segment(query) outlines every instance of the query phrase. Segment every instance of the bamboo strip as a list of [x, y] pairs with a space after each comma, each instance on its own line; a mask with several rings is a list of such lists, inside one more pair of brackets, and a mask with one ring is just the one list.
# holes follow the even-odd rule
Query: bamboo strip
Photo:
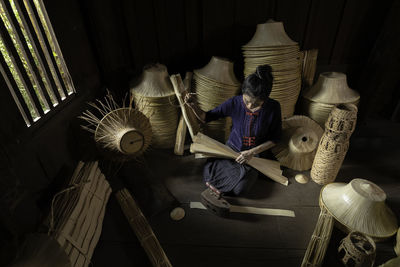
[[[198, 133], [193, 140], [194, 142], [191, 146], [191, 153], [198, 153], [207, 154], [219, 157], [229, 158], [236, 159], [240, 154], [232, 150], [232, 149], [225, 145], [201, 133]], [[273, 180], [284, 185], [288, 186], [288, 179], [282, 175], [279, 162], [271, 160], [254, 157], [246, 163], [256, 169]]]
[[128, 220], [131, 227], [135, 233], [139, 240], [142, 246], [146, 252], [153, 266], [158, 267], [163, 267], [172, 266], [169, 260], [160, 244], [151, 227], [144, 216], [139, 207], [127, 189], [123, 188], [122, 190], [118, 191], [115, 195], [120, 205], [123, 212]]
[[175, 144], [174, 153], [177, 155], [183, 155], [184, 151], [184, 147], [187, 129], [187, 126], [184, 120], [184, 119], [183, 115], [181, 115], [178, 126], [176, 136], [176, 140]]
[[330, 240], [333, 227], [334, 223], [334, 219], [323, 205], [321, 205], [321, 211], [316, 225], [312, 235], [306, 251], [302, 262], [301, 267], [317, 267], [322, 265], [328, 245]]
[[[180, 74], [175, 74], [177, 75], [171, 75], [170, 78], [172, 84], [174, 89], [175, 94], [178, 100], [180, 107], [181, 107], [182, 115], [184, 118], [190, 134], [192, 139], [200, 130], [200, 127], [198, 121], [198, 120], [192, 109], [185, 103], [184, 98], [187, 93], [190, 93], [190, 85], [186, 85], [188, 89], [185, 90], [184, 83], [183, 85], [182, 80]], [[185, 82], [189, 84], [189, 77], [186, 79], [185, 77]], [[186, 75], [192, 76], [191, 75], [187, 73]]]

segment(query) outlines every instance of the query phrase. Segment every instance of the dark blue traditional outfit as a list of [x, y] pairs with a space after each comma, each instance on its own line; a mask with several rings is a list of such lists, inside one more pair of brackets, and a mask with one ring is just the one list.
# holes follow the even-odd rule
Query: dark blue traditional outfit
[[[206, 122], [229, 116], [232, 118], [232, 129], [227, 144], [234, 150], [238, 152], [250, 149], [268, 141], [278, 142], [281, 136], [281, 111], [279, 102], [269, 98], [265, 100], [260, 109], [255, 112], [248, 110], [243, 100], [242, 94], [229, 99], [221, 105], [206, 113]], [[237, 163], [235, 160], [227, 159], [209, 159], [205, 166], [203, 174], [205, 182], [208, 182], [222, 193], [231, 193], [235, 195], [246, 193], [257, 178], [258, 172], [254, 169], [246, 165]]]

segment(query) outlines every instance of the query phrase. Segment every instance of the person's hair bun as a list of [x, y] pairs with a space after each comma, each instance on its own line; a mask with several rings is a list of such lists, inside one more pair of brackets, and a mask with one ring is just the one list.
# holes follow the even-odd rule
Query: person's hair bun
[[268, 84], [273, 82], [272, 69], [269, 65], [261, 65], [256, 68], [256, 74], [260, 79], [265, 80]]

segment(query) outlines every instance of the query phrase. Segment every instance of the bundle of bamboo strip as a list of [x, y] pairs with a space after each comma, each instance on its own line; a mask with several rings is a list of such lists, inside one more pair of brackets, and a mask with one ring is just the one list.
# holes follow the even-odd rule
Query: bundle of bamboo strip
[[[190, 148], [191, 153], [199, 153], [204, 154], [210, 156], [228, 158], [235, 159], [240, 155], [229, 147], [199, 132], [194, 138]], [[288, 179], [282, 175], [279, 162], [271, 160], [255, 157], [254, 157], [246, 163], [250, 166], [256, 169], [273, 180], [284, 185], [288, 186]]]
[[319, 217], [306, 251], [302, 262], [301, 267], [318, 267], [322, 265], [329, 243], [334, 224], [334, 219], [323, 205], [320, 205], [321, 209]]
[[123, 188], [122, 190], [118, 191], [115, 195], [120, 205], [122, 210], [129, 222], [129, 223], [147, 254], [151, 262], [154, 267], [165, 267], [172, 266], [168, 258], [160, 244], [151, 227], [133, 198], [127, 189]]
[[303, 51], [304, 54], [303, 59], [302, 76], [303, 88], [307, 88], [312, 86], [314, 82], [314, 78], [316, 70], [316, 66], [318, 53], [318, 49], [313, 49], [309, 50]]
[[54, 198], [52, 203], [49, 232], [57, 241], [67, 254], [71, 262], [71, 266], [89, 266], [92, 255], [101, 234], [103, 220], [105, 212], [105, 208], [111, 192], [111, 187], [98, 167], [98, 162], [92, 162], [86, 163], [80, 162], [75, 170], [70, 182], [68, 188], [58, 193]]

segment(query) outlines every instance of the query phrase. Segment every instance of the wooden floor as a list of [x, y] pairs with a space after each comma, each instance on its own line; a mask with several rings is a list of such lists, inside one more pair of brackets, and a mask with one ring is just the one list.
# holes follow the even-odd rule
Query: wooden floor
[[[248, 198], [228, 198], [230, 204], [269, 208], [290, 209], [295, 211], [296, 218], [254, 215], [250, 214], [233, 214], [229, 219], [217, 217], [206, 210], [190, 209], [189, 205], [190, 201], [200, 201], [200, 194], [205, 188], [202, 181], [202, 168], [205, 160], [194, 159], [193, 155], [188, 154], [181, 157], [175, 156], [171, 151], [161, 150], [153, 150], [148, 153], [142, 162], [125, 164], [119, 174], [119, 178], [132, 193], [142, 208], [171, 262], [175, 266], [300, 266], [305, 251], [319, 214], [318, 198], [321, 187], [312, 181], [304, 185], [297, 183], [293, 178], [296, 172], [289, 170], [283, 171], [291, 183], [286, 187], [267, 179], [259, 179]], [[364, 178], [377, 183], [388, 195], [387, 203], [400, 218], [400, 124], [378, 121], [361, 124], [352, 136], [350, 149], [335, 182], [348, 182], [354, 178]], [[92, 259], [93, 266], [151, 266], [146, 256], [124, 217], [115, 199], [111, 197], [107, 209], [101, 237]], [[323, 266], [339, 266], [336, 252], [339, 242], [345, 235], [335, 228]], [[395, 256], [393, 249], [394, 237], [386, 242], [378, 244], [376, 264], [380, 264]], [[182, 221], [174, 221], [169, 218], [169, 211], [178, 206], [185, 209], [186, 215]]]

